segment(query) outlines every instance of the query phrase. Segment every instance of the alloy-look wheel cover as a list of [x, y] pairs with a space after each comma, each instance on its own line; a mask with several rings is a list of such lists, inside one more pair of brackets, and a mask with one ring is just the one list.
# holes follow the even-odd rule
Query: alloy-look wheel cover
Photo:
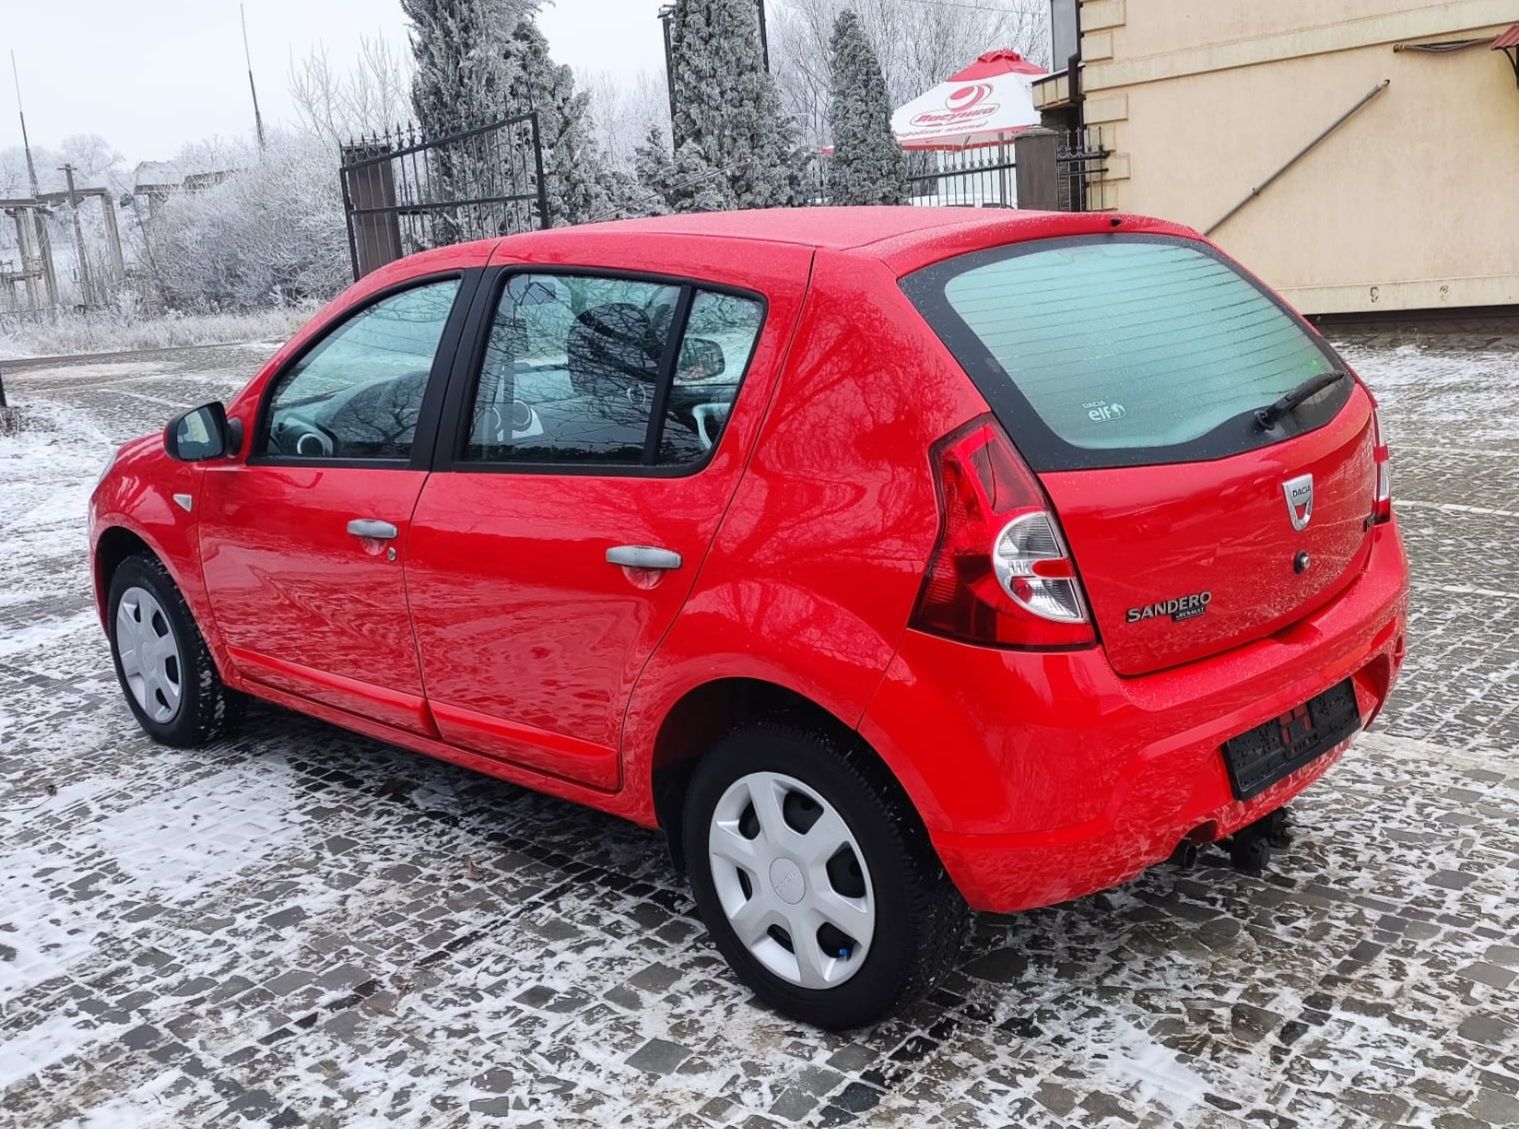
[[133, 586], [122, 593], [116, 617], [115, 645], [123, 676], [132, 695], [143, 712], [155, 722], [166, 723], [173, 720], [181, 705], [184, 668], [180, 649], [167, 615], [155, 596], [145, 588]]
[[[802, 781], [780, 773], [758, 772], [741, 777], [727, 788], [715, 807], [709, 830], [709, 864], [718, 899], [732, 929], [751, 954], [770, 972], [793, 985], [815, 990], [835, 987], [858, 973], [868, 954], [876, 923], [876, 901], [864, 855], [845, 820], [827, 800]], [[803, 808], [803, 819], [787, 819], [788, 796], [794, 808]], [[848, 893], [839, 891], [835, 880], [836, 873], [847, 873]]]

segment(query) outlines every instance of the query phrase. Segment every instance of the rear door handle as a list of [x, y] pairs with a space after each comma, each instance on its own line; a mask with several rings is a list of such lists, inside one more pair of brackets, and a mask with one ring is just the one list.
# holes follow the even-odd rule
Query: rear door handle
[[373, 519], [353, 519], [347, 523], [347, 532], [356, 537], [379, 540], [394, 540], [398, 535], [397, 527], [389, 522]]
[[637, 569], [672, 570], [680, 568], [683, 562], [680, 553], [657, 547], [630, 545], [609, 548], [606, 552], [606, 559], [608, 563]]

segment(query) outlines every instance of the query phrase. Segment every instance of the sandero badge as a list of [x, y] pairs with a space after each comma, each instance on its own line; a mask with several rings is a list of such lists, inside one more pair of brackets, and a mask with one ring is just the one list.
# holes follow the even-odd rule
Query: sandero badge
[[1174, 622], [1178, 622], [1204, 615], [1213, 598], [1211, 591], [1203, 591], [1164, 601], [1127, 609], [1126, 622], [1132, 624], [1147, 619], [1165, 615], [1170, 617]]

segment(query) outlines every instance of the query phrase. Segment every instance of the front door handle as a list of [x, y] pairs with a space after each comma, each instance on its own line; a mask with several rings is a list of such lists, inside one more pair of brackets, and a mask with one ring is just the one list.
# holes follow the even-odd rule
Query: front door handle
[[607, 563], [638, 569], [661, 570], [673, 570], [681, 567], [682, 559], [680, 553], [657, 547], [630, 545], [609, 548], [606, 552]]
[[379, 540], [392, 540], [398, 536], [398, 531], [396, 526], [388, 522], [372, 519], [353, 519], [347, 523], [347, 532], [356, 537]]

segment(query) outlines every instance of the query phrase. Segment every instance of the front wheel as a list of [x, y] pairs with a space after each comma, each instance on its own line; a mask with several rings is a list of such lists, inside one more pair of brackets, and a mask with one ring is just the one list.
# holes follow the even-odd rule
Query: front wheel
[[108, 600], [110, 639], [115, 669], [127, 702], [139, 725], [157, 742], [178, 747], [203, 747], [229, 730], [240, 717], [246, 700], [223, 683], [184, 597], [161, 562], [148, 555], [133, 555], [122, 562], [112, 576]]
[[801, 726], [769, 721], [739, 729], [720, 741], [697, 766], [686, 801], [684, 835], [687, 866], [698, 908], [720, 951], [746, 985], [783, 1014], [826, 1028], [847, 1029], [874, 1022], [904, 1008], [930, 990], [951, 968], [965, 929], [967, 911], [902, 795], [873, 765], [862, 763], [837, 739]]

